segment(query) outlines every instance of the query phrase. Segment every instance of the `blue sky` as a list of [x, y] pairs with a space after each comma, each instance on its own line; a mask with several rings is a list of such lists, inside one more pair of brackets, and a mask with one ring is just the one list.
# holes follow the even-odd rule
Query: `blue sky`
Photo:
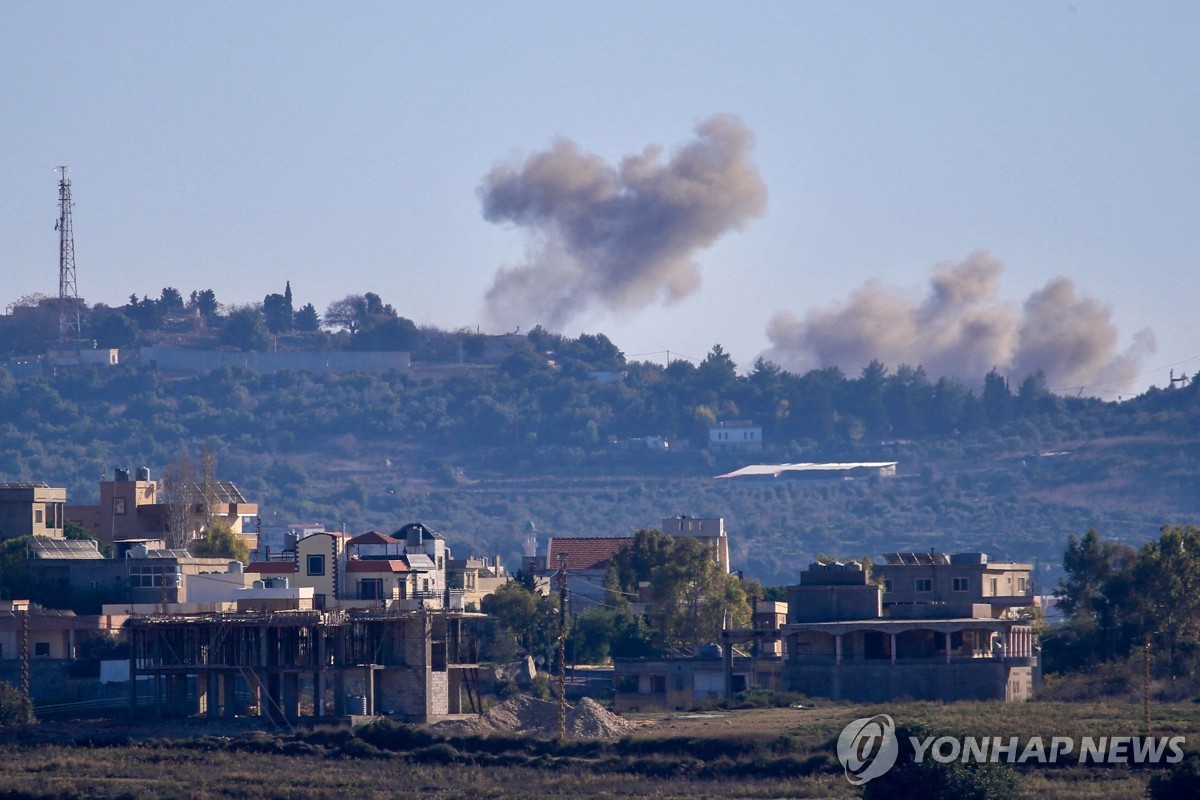
[[[213, 288], [223, 303], [253, 303], [290, 280], [297, 300], [323, 308], [346, 293], [374, 291], [418, 323], [500, 330], [483, 303], [499, 267], [524, 264], [535, 247], [529, 226], [485, 220], [479, 188], [496, 165], [517, 165], [564, 137], [611, 165], [656, 143], [667, 160], [714, 114], [734, 114], [754, 136], [748, 156], [766, 188], [766, 209], [690, 253], [702, 283], [681, 299], [618, 309], [596, 302], [560, 325], [563, 333], [606, 332], [628, 355], [678, 353], [699, 358], [720, 342], [744, 369], [765, 351], [786, 362], [790, 347], [815, 344], [810, 309], [855, 319], [865, 285], [911, 310], [927, 307], [932, 275], [985, 250], [994, 265], [988, 311], [1022, 320], [1022, 303], [1057, 278], [1065, 278], [1128, 371], [1071, 374], [1053, 388], [1112, 398], [1166, 382], [1168, 371], [1200, 372], [1196, 312], [1200, 273], [1193, 263], [1200, 244], [1200, 4], [1025, 3], [399, 3], [0, 3], [0, 109], [0, 304], [57, 287], [56, 164], [71, 164], [79, 290], [88, 301], [121, 304], [129, 294]], [[888, 358], [939, 364], [926, 337], [916, 336], [909, 350], [887, 350]], [[780, 311], [798, 321], [785, 341], [771, 341], [767, 327]], [[523, 330], [547, 321], [531, 310], [517, 314]]]

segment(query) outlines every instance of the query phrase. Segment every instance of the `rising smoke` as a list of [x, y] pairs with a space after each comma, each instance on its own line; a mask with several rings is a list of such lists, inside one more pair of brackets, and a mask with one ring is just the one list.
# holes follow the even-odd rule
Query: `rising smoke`
[[1109, 310], [1091, 299], [1077, 297], [1072, 280], [1058, 277], [1030, 295], [1022, 305], [999, 298], [999, 280], [1004, 270], [1003, 262], [981, 250], [961, 262], [940, 264], [931, 280], [926, 298], [915, 303], [894, 290], [872, 282], [856, 290], [845, 304], [832, 308], [810, 310], [802, 320], [789, 312], [777, 312], [766, 327], [772, 346], [765, 357], [795, 372], [835, 365], [851, 376], [875, 359], [892, 368], [902, 364], [921, 365], [932, 378], [954, 376], [968, 385], [978, 385], [992, 368], [1017, 381], [1040, 368], [1052, 389], [1104, 385], [1118, 390], [1127, 388], [1145, 358], [1155, 351], [1154, 335], [1147, 329], [1139, 332], [1126, 352], [1117, 353], [1117, 334]]
[[522, 163], [497, 166], [488, 174], [479, 190], [486, 220], [511, 223], [527, 229], [530, 254], [523, 264], [499, 268], [485, 299], [492, 320], [506, 326], [532, 319], [556, 328], [595, 305], [616, 312], [634, 311], [656, 302], [674, 302], [698, 290], [701, 280], [699, 268], [691, 259], [695, 251], [712, 245], [724, 232], [741, 228], [766, 208], [766, 187], [748, 155], [754, 141], [751, 133], [735, 116], [717, 115], [696, 126], [696, 139], [682, 147], [663, 164], [661, 148], [649, 145], [642, 153], [625, 156], [615, 167], [566, 139], [557, 140], [549, 150], [532, 155]]

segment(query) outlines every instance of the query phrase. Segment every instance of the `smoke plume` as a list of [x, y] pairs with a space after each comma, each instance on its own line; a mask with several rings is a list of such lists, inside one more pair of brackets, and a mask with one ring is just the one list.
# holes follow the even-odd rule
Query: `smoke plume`
[[1077, 297], [1072, 280], [1059, 276], [1031, 294], [1021, 306], [999, 297], [999, 281], [1005, 265], [982, 250], [957, 263], [945, 263], [936, 268], [926, 297], [917, 303], [882, 285], [872, 282], [854, 291], [847, 303], [831, 308], [810, 310], [802, 320], [787, 312], [777, 312], [766, 327], [772, 346], [765, 357], [795, 371], [836, 365], [851, 376], [875, 359], [892, 368], [903, 364], [923, 366], [931, 378], [956, 377], [968, 385], [978, 385], [992, 368], [1017, 381], [1040, 368], [1053, 389], [1106, 384], [1117, 390], [1127, 388], [1144, 358], [1155, 351], [1154, 335], [1147, 329], [1139, 332], [1126, 352], [1117, 353], [1118, 336], [1109, 309], [1088, 298]]
[[751, 132], [735, 117], [719, 114], [696, 126], [696, 139], [680, 148], [664, 164], [660, 147], [648, 146], [640, 154], [626, 155], [616, 167], [563, 138], [548, 150], [534, 154], [521, 163], [496, 166], [479, 188], [485, 219], [496, 223], [510, 222], [527, 230], [530, 254], [523, 264], [499, 268], [486, 295], [488, 312], [497, 323], [508, 325], [533, 318], [556, 328], [594, 305], [621, 312], [635, 311], [656, 302], [675, 302], [698, 290], [702, 276], [691, 256], [765, 211], [767, 189], [748, 155], [754, 142]]

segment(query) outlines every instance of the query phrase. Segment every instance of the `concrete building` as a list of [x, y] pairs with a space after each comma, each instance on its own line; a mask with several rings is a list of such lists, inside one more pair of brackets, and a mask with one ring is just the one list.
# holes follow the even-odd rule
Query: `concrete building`
[[80, 524], [102, 543], [110, 545], [125, 540], [165, 543], [171, 540], [172, 527], [182, 525], [185, 529], [176, 539], [189, 542], [198, 536], [211, 517], [225, 522], [253, 549], [257, 548], [256, 530], [257, 504], [249, 503], [234, 483], [227, 481], [215, 481], [207, 487], [199, 483], [191, 483], [178, 487], [177, 496], [168, 496], [167, 488], [151, 478], [149, 468], [139, 467], [132, 476], [129, 470], [121, 468], [114, 470], [114, 480], [99, 482], [99, 505], [75, 505], [66, 507], [66, 520]]
[[[1032, 596], [986, 595], [993, 579], [1013, 578], [1014, 586], [1028, 585], [1029, 564], [990, 564], [979, 554], [946, 555], [936, 553], [903, 559], [897, 558], [880, 567], [874, 581], [861, 564], [814, 564], [801, 575], [801, 584], [789, 588], [788, 624], [782, 626], [785, 645], [784, 683], [787, 690], [838, 700], [880, 702], [902, 698], [948, 701], [967, 699], [1027, 700], [1040, 676], [1039, 650], [1030, 624], [1015, 611], [1020, 604], [1033, 605]], [[971, 591], [969, 581], [982, 579], [985, 592]], [[938, 570], [946, 571], [946, 591], [941, 594], [942, 577]], [[893, 591], [886, 591], [884, 581], [889, 581]]]
[[[258, 614], [138, 617], [129, 620], [131, 687], [144, 677], [152, 683], [153, 709], [158, 718], [202, 714], [214, 718], [256, 714], [281, 722], [308, 717], [386, 714], [407, 722], [429, 722], [455, 713], [482, 712], [478, 691], [478, 670], [474, 633], [466, 622], [483, 616], [445, 611], [310, 611]], [[130, 692], [130, 714], [141, 714], [137, 691]]]
[[65, 507], [67, 494], [65, 488], [56, 488], [40, 483], [0, 483], [0, 540], [25, 536], [35, 536], [59, 539], [64, 537]]
[[709, 448], [713, 450], [761, 450], [763, 446], [762, 426], [748, 421], [720, 421], [709, 428]]
[[125, 557], [108, 559], [99, 554], [93, 541], [34, 541], [31, 545], [29, 565], [30, 574], [40, 583], [60, 590], [64, 597], [97, 594], [131, 603], [152, 604], [189, 602], [187, 577], [195, 575], [228, 572], [229, 559], [222, 558], [199, 558], [191, 556], [187, 551], [150, 548], [140, 545], [130, 548]]
[[26, 641], [30, 660], [73, 660], [78, 657], [79, 647], [90, 638], [119, 631], [127, 618], [123, 615], [96, 615], [78, 616], [67, 610], [48, 609], [32, 606], [28, 600], [0, 601], [0, 661], [13, 661], [21, 658], [22, 638]]
[[280, 560], [252, 562], [246, 569], [252, 574], [288, 577], [295, 586], [312, 588], [316, 609], [349, 608], [386, 608], [394, 610], [442, 609], [446, 602], [446, 566], [451, 556], [444, 537], [421, 523], [410, 523], [391, 535], [370, 531], [353, 537], [337, 532], [312, 533], [296, 541], [293, 551], [279, 554]]
[[727, 665], [722, 646], [714, 645], [701, 646], [693, 657], [669, 657], [657, 659], [614, 659], [614, 711], [626, 712], [680, 711], [723, 702], [732, 695], [754, 688], [777, 691], [782, 688], [781, 677], [782, 658], [776, 657], [760, 657], [737, 653], [732, 654]]
[[681, 514], [680, 516], [662, 519], [660, 530], [665, 534], [674, 538], [688, 537], [698, 539], [709, 548], [715, 560], [724, 572], [728, 573], [730, 569], [728, 536], [725, 530], [723, 518], [698, 518]]
[[494, 592], [511, 579], [497, 554], [490, 559], [471, 555], [463, 559], [452, 559], [448, 562], [446, 579], [449, 590], [450, 608], [478, 610], [483, 599]]

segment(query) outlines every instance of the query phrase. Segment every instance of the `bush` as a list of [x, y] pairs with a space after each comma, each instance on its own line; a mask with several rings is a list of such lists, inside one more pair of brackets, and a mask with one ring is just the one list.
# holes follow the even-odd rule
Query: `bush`
[[6, 727], [36, 723], [32, 701], [20, 691], [8, 683], [0, 682], [0, 727]]
[[1189, 800], [1197, 796], [1197, 788], [1200, 784], [1200, 755], [1192, 754], [1183, 760], [1173, 765], [1167, 773], [1152, 776], [1148, 784], [1146, 794], [1152, 800]]

